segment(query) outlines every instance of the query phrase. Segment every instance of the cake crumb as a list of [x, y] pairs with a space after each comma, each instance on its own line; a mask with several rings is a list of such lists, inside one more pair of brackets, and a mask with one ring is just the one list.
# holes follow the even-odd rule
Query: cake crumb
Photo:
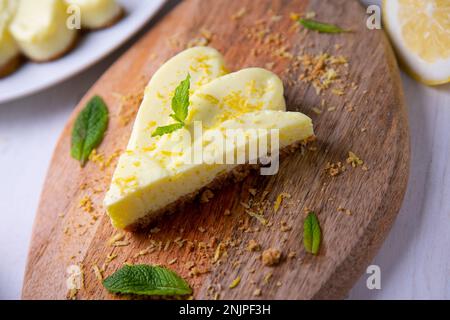
[[289, 16], [289, 18], [293, 21], [297, 22], [298, 20], [298, 18], [299, 20], [301, 16], [300, 14], [295, 12], [291, 12]]
[[261, 224], [265, 226], [269, 226], [269, 224], [268, 220], [261, 215], [249, 210], [245, 210], [246, 213], [250, 216], [257, 219]]
[[192, 269], [195, 265], [196, 264], [192, 261], [188, 261], [185, 265], [188, 270]]
[[84, 196], [79, 202], [79, 207], [83, 209], [85, 212], [90, 213], [93, 211], [93, 203], [91, 199], [87, 196]]
[[125, 240], [126, 241], [117, 241], [112, 244], [112, 246], [117, 247], [122, 247], [127, 246], [131, 243], [130, 242]]
[[201, 233], [205, 233], [206, 231], [207, 230], [203, 227], [198, 227], [198, 231]]
[[67, 298], [69, 300], [76, 300], [77, 295], [78, 293], [78, 289], [77, 289], [73, 288], [75, 289], [71, 289], [68, 291]]
[[84, 276], [83, 265], [72, 265], [67, 268], [67, 271], [69, 275], [67, 279], [66, 280], [66, 285], [68, 286], [69, 290], [67, 294], [67, 299], [71, 300], [75, 300], [77, 297], [78, 292], [80, 289], [85, 287], [84, 284]]
[[113, 246], [115, 242], [121, 241], [125, 238], [125, 234], [123, 233], [116, 233], [118, 234], [114, 234], [108, 241], [108, 244], [109, 246]]
[[202, 274], [208, 273], [209, 271], [208, 269], [202, 270], [201, 270], [197, 267], [193, 266], [195, 267], [191, 268], [189, 275], [192, 277], [194, 277], [198, 276]]
[[313, 11], [308, 11], [307, 13], [306, 11], [305, 18], [308, 19], [312, 19], [316, 17], [316, 13]]
[[257, 297], [261, 296], [262, 292], [262, 290], [258, 288], [253, 291], [253, 296]]
[[101, 271], [97, 264], [94, 264], [92, 268], [93, 268], [94, 275], [95, 275], [97, 279], [101, 282], [103, 281], [103, 276], [102, 269]]
[[258, 244], [255, 240], [251, 239], [248, 244], [247, 249], [248, 251], [252, 252], [259, 251], [261, 248], [260, 244]]
[[241, 8], [235, 13], [231, 16], [231, 19], [234, 20], [238, 20], [242, 18], [246, 13], [247, 11], [246, 7], [243, 7]]
[[197, 46], [207, 46], [211, 41], [213, 36], [212, 32], [207, 29], [203, 28], [202, 28], [198, 37], [191, 39], [187, 44], [187, 48], [191, 48]]
[[264, 283], [268, 284], [273, 275], [273, 274], [274, 273], [270, 272], [266, 274], [263, 279]]
[[223, 255], [226, 254], [226, 249], [224, 244], [223, 243], [219, 243], [215, 251], [213, 262], [218, 262]]
[[118, 255], [116, 254], [108, 254], [106, 258], [106, 263], [108, 263], [112, 261], [117, 258]]
[[271, 248], [270, 248], [262, 252], [262, 261], [264, 265], [269, 266], [274, 266], [278, 264], [279, 264], [281, 257], [281, 253], [279, 250]]
[[339, 175], [345, 171], [346, 169], [344, 165], [340, 162], [335, 163], [327, 162], [327, 163], [324, 169], [327, 174], [332, 177], [335, 177]]
[[342, 212], [349, 216], [353, 215], [352, 214], [351, 210], [345, 208], [341, 206], [340, 205], [337, 209], [337, 211]]
[[[333, 56], [326, 53], [322, 53], [317, 55], [305, 54], [296, 58], [294, 62], [294, 66], [298, 67], [302, 66], [303, 70], [299, 77], [299, 80], [312, 84], [315, 90], [317, 95], [321, 95], [322, 91], [330, 88], [336, 82], [342, 83], [344, 72], [341, 71], [341, 66], [347, 66], [348, 62], [346, 58], [342, 56]], [[343, 95], [344, 93], [343, 89], [332, 88], [332, 93], [339, 95]]]
[[314, 107], [313, 106], [312, 111], [318, 115], [322, 114], [322, 110], [317, 107]]
[[354, 112], [355, 111], [355, 107], [353, 105], [349, 105], [344, 109], [348, 112]]
[[359, 158], [356, 154], [351, 151], [349, 151], [349, 155], [346, 161], [349, 164], [354, 168], [358, 167], [359, 166], [364, 164], [364, 161]]
[[153, 227], [155, 228], [150, 229], [150, 234], [157, 234], [160, 230], [161, 229], [157, 227]]
[[[343, 96], [345, 92], [344, 91], [343, 89], [339, 88], [333, 88], [332, 91], [333, 94], [339, 96]], [[349, 106], [349, 108], [345, 109], [350, 112], [354, 111], [353, 107]]]
[[200, 200], [201, 203], [207, 203], [214, 197], [214, 193], [211, 190], [207, 189], [202, 193]]
[[283, 232], [287, 232], [292, 230], [292, 227], [288, 225], [285, 221], [283, 221], [281, 222], [280, 231]]

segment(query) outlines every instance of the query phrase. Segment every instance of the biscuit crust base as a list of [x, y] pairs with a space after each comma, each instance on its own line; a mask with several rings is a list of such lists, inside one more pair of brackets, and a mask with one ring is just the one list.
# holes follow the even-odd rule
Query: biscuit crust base
[[65, 49], [51, 57], [44, 59], [35, 59], [28, 57], [29, 60], [34, 62], [37, 63], [43, 63], [52, 61], [57, 60], [61, 58], [73, 50], [77, 45], [80, 37], [80, 33], [78, 32], [77, 31], [72, 41]]
[[[212, 182], [200, 189], [192, 193], [186, 195], [158, 210], [149, 213], [135, 222], [129, 225], [125, 229], [126, 231], [135, 232], [140, 231], [150, 226], [161, 219], [163, 216], [175, 213], [183, 209], [188, 204], [194, 202], [205, 190], [218, 190], [231, 183], [241, 181], [245, 178], [252, 172], [260, 168], [261, 164], [243, 164], [237, 166], [232, 170], [216, 177]], [[280, 150], [280, 159], [285, 157], [288, 155], [293, 153], [309, 142], [315, 140], [314, 136], [302, 141], [296, 142]]]
[[0, 78], [5, 77], [9, 75], [15, 71], [21, 66], [23, 59], [22, 55], [21, 54], [17, 54], [16, 56], [11, 59], [6, 63], [4, 65], [0, 66]]

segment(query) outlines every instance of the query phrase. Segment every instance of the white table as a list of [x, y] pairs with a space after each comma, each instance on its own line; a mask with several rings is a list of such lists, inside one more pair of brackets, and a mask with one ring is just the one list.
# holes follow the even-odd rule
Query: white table
[[[432, 88], [422, 86], [403, 74], [404, 89], [409, 111], [412, 150], [411, 169], [408, 190], [401, 211], [389, 236], [373, 263], [381, 267], [382, 290], [367, 290], [366, 285], [367, 274], [363, 276], [348, 296], [352, 299], [450, 299], [450, 227], [450, 85]], [[86, 72], [42, 93], [0, 106], [0, 299], [16, 299], [20, 297], [24, 271], [33, 222], [41, 189], [56, 141], [73, 108], [91, 85], [121, 53], [118, 52]]]

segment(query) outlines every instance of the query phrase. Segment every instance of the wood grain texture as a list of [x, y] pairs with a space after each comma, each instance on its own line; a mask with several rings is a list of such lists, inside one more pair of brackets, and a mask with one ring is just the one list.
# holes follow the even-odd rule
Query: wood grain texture
[[[406, 188], [409, 160], [409, 142], [407, 121], [398, 71], [391, 49], [383, 33], [366, 29], [364, 12], [357, 1], [222, 1], [190, 0], [180, 4], [106, 72], [80, 102], [62, 134], [55, 151], [44, 188], [35, 224], [23, 289], [23, 299], [66, 299], [66, 268], [73, 264], [82, 265], [85, 272], [85, 287], [78, 292], [77, 299], [118, 299], [104, 290], [92, 271], [93, 264], [102, 265], [107, 255], [113, 252], [119, 256], [108, 265], [104, 275], [109, 275], [125, 262], [167, 265], [170, 260], [177, 259], [170, 267], [186, 277], [194, 289], [195, 299], [212, 298], [218, 290], [222, 299], [252, 299], [255, 288], [260, 288], [264, 299], [318, 299], [343, 298], [377, 251], [390, 228], [400, 206]], [[111, 118], [107, 134], [99, 150], [107, 156], [125, 147], [131, 131], [132, 121], [124, 126], [122, 119], [136, 111], [139, 102], [121, 103], [119, 95], [140, 94], [152, 75], [163, 62], [184, 48], [191, 39], [199, 37], [202, 27], [213, 34], [210, 45], [222, 52], [230, 70], [253, 66], [269, 67], [284, 80], [288, 109], [303, 112], [313, 118], [317, 138], [316, 149], [294, 154], [281, 163], [279, 174], [273, 177], [251, 176], [242, 183], [225, 188], [207, 204], [194, 203], [181, 212], [169, 217], [159, 224], [160, 232], [149, 236], [149, 232], [125, 235], [129, 246], [114, 248], [107, 244], [109, 238], [116, 233], [100, 205], [115, 165], [102, 170], [92, 161], [83, 169], [70, 156], [70, 132], [77, 113], [94, 94], [102, 95], [110, 108]], [[269, 43], [247, 36], [262, 21], [265, 29], [281, 34], [287, 51], [294, 55], [325, 52], [347, 56], [349, 61], [346, 79], [359, 85], [340, 97], [327, 89], [319, 96], [311, 84], [296, 80], [302, 72], [293, 66], [291, 59], [274, 54]], [[289, 193], [292, 197], [275, 213], [270, 205], [264, 214], [274, 225], [269, 228], [262, 227], [255, 219], [249, 219], [241, 202], [247, 203], [251, 197], [248, 188], [259, 189], [256, 200], [264, 190], [269, 190], [267, 198], [272, 204], [281, 192]], [[355, 31], [344, 35], [324, 35], [293, 28], [290, 12], [318, 12], [318, 19], [339, 24]], [[317, 258], [306, 254], [301, 243], [304, 208], [314, 209], [319, 216], [323, 232], [323, 245]], [[275, 267], [262, 267], [259, 252], [246, 252], [246, 245], [253, 238], [264, 248], [279, 248], [283, 254], [281, 263]], [[323, 171], [327, 163], [345, 162], [350, 149], [364, 160], [369, 171], [347, 166], [347, 171], [336, 177], [331, 177]], [[211, 264], [217, 244], [226, 240], [236, 242], [228, 248], [228, 258], [221, 264]], [[148, 247], [152, 240], [165, 244], [170, 241], [169, 248], [136, 258], [138, 252]], [[91, 198], [99, 218], [95, 220], [79, 206], [79, 200], [86, 196]], [[179, 236], [196, 244], [205, 243], [206, 249], [190, 251], [188, 244], [180, 248], [172, 242]], [[210, 271], [190, 278], [187, 265], [192, 260], [200, 270]], [[246, 15], [234, 20], [229, 17], [246, 6]], [[229, 285], [239, 275], [242, 280], [236, 289], [228, 289]], [[281, 220], [293, 228], [288, 233], [280, 230]], [[260, 228], [259, 232], [242, 232], [243, 223], [245, 228]], [[338, 206], [351, 210], [351, 217], [338, 210]], [[323, 101], [325, 105], [321, 114], [313, 112]], [[289, 252], [296, 252], [296, 258], [287, 258]], [[231, 216], [224, 216], [225, 209], [231, 210]], [[270, 281], [263, 281], [271, 273]]]

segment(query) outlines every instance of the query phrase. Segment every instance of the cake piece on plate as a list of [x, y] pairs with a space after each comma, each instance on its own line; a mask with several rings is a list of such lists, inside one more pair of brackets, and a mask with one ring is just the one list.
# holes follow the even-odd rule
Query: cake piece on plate
[[63, 0], [19, 0], [17, 12], [10, 28], [12, 34], [24, 54], [30, 59], [37, 62], [41, 62], [53, 60], [62, 56], [73, 48], [76, 42], [77, 36], [77, 30], [68, 28], [66, 23], [68, 18], [67, 5]]

